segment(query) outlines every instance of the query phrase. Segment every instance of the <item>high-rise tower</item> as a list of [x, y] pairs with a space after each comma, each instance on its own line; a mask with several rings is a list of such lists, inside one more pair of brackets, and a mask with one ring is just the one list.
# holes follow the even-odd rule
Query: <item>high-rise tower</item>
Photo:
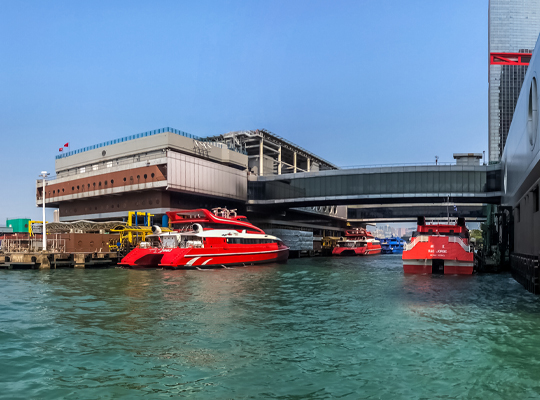
[[530, 59], [530, 55], [534, 49], [540, 30], [540, 0], [489, 0], [489, 131], [489, 162], [499, 161], [504, 148], [516, 104]]

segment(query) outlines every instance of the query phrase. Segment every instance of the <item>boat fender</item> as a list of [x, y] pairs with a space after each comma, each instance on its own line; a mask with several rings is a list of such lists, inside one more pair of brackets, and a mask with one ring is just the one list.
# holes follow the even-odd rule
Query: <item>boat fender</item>
[[193, 223], [192, 229], [195, 233], [202, 232], [203, 230], [202, 226], [199, 224], [195, 223], [194, 225]]
[[153, 225], [151, 228], [153, 234], [161, 234], [162, 232], [160, 227], [156, 225]]

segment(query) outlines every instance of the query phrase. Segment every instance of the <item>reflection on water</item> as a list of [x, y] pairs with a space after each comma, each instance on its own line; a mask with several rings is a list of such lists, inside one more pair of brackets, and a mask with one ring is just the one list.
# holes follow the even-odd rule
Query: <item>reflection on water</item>
[[540, 299], [528, 293], [508, 275], [443, 276], [403, 275], [399, 254], [368, 257], [298, 259], [287, 264], [203, 271], [99, 270], [1, 271], [0, 314], [0, 376], [4, 398], [97, 398], [185, 396], [196, 398], [310, 398], [511, 398], [540, 397]]

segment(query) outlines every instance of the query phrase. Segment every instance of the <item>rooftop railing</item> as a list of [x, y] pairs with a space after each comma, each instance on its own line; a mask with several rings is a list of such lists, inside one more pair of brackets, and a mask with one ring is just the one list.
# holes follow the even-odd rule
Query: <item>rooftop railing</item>
[[[422, 162], [418, 163], [397, 163], [393, 164], [389, 163], [385, 164], [376, 164], [362, 165], [344, 166], [340, 166], [339, 169], [348, 169], [371, 168], [394, 167], [404, 167], [427, 166], [486, 166], [487, 164], [458, 164], [455, 162], [437, 162], [439, 163], [431, 162]], [[492, 163], [488, 164], [490, 165], [498, 164], [498, 162]]]
[[[56, 156], [56, 159], [60, 159], [92, 150], [128, 141], [159, 134], [169, 132], [189, 138], [194, 140], [203, 141], [201, 137], [176, 129], [168, 127], [158, 129], [132, 135], [100, 143], [90, 146], [60, 154]], [[211, 142], [208, 142], [209, 144], [218, 147], [222, 146]], [[242, 152], [230, 147], [228, 149], [238, 152], [242, 153]]]

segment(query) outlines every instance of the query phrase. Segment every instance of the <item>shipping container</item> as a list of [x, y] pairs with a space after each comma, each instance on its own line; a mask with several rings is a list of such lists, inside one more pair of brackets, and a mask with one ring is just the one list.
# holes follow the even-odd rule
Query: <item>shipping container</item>
[[9, 227], [13, 228], [13, 233], [28, 233], [29, 223], [30, 219], [20, 218], [18, 219], [7, 219], [6, 222], [6, 226]]

